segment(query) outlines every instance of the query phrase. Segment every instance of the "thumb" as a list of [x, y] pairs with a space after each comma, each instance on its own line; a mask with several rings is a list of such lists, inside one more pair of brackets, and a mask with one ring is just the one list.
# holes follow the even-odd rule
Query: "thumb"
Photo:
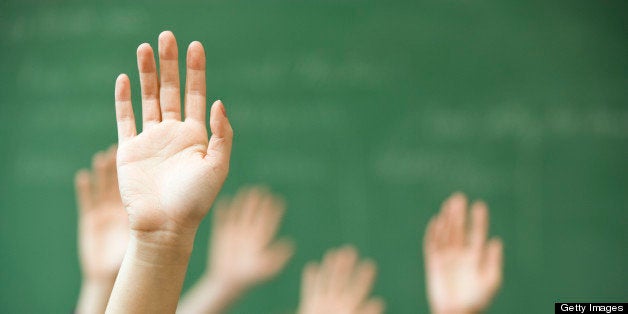
[[223, 103], [219, 99], [212, 104], [210, 115], [210, 128], [212, 135], [209, 141], [206, 158], [207, 158], [213, 161], [217, 167], [224, 169], [228, 171], [233, 137], [233, 131], [226, 115], [226, 111]]

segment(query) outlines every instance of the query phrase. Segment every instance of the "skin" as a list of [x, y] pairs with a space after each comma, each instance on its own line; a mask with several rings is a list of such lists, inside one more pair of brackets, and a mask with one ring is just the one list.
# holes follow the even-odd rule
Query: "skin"
[[142, 94], [142, 112], [143, 130], [138, 135], [131, 100], [130, 81], [124, 73], [116, 79], [115, 100], [118, 140], [117, 167], [121, 197], [129, 218], [129, 244], [107, 308], [107, 313], [173, 313], [176, 309], [197, 229], [200, 223], [210, 208], [228, 173], [233, 134], [224, 106], [221, 101], [214, 102], [211, 108], [209, 123], [212, 135], [209, 139], [205, 118], [206, 106], [205, 53], [202, 45], [198, 42], [193, 42], [189, 45], [186, 58], [187, 71], [183, 121], [181, 115], [177, 44], [173, 34], [167, 30], [159, 35], [160, 74], [158, 78], [153, 51], [149, 44], [143, 44], [138, 47], [137, 56]]
[[483, 201], [475, 201], [471, 206], [469, 223], [467, 223], [467, 212], [468, 202], [466, 197], [460, 193], [455, 193], [443, 203], [440, 213], [431, 219], [428, 225], [424, 240], [424, 251], [427, 282], [428, 299], [432, 313], [479, 313], [487, 309], [500, 286], [502, 281], [503, 255], [503, 245], [500, 239], [496, 238], [487, 240], [488, 232], [488, 207]]
[[351, 246], [345, 246], [338, 249], [329, 250], [321, 263], [310, 262], [304, 269], [302, 274], [301, 297], [298, 313], [303, 314], [328, 313], [349, 314], [378, 314], [384, 312], [384, 302], [379, 298], [369, 298], [370, 293], [376, 276], [376, 267], [373, 261], [367, 260], [359, 260], [357, 250]]
[[179, 307], [178, 313], [222, 313], [237, 300], [253, 287], [269, 280], [277, 275], [285, 266], [293, 254], [293, 245], [286, 239], [275, 239], [285, 207], [284, 202], [264, 188], [260, 187], [240, 189], [232, 201], [226, 200], [219, 201], [215, 209], [207, 267], [205, 273], [183, 299]]
[[116, 147], [112, 146], [105, 152], [99, 152], [93, 156], [92, 171], [84, 169], [78, 171], [75, 177], [75, 188], [77, 196], [79, 219], [78, 238], [80, 263], [82, 271], [82, 283], [77, 308], [77, 313], [103, 313], [105, 309], [117, 274], [126, 250], [128, 239], [128, 218], [119, 194], [116, 167]]

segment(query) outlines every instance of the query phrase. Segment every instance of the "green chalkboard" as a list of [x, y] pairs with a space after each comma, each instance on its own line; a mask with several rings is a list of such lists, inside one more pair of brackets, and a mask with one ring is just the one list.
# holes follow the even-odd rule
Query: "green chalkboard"
[[[233, 194], [242, 184], [267, 183], [290, 203], [281, 233], [294, 239], [299, 251], [279, 278], [252, 291], [233, 309], [232, 313], [285, 313], [296, 308], [301, 269], [307, 260], [318, 259], [328, 247], [351, 242], [380, 265], [375, 293], [386, 299], [389, 313], [427, 312], [420, 238], [428, 221], [448, 194], [458, 189], [490, 202], [493, 233], [505, 241], [505, 281], [490, 313], [549, 313], [555, 301], [625, 301], [628, 289], [628, 32], [628, 6], [625, 1], [488, 1], [484, 0], [392, 1], [294, 1], [290, 0], [234, 1], [161, 1], [88, 3], [84, 1], [1, 1], [0, 12], [0, 313], [69, 313], [76, 301], [80, 280], [76, 249], [76, 215], [72, 179], [77, 168], [88, 166], [92, 153], [116, 141], [113, 100], [114, 77], [123, 72], [131, 76], [136, 111], [140, 102], [135, 50], [142, 41], [155, 45], [160, 30], [171, 29], [179, 40], [180, 56], [191, 40], [203, 41], [207, 52], [209, 98], [224, 100], [236, 133], [231, 172], [222, 194]], [[189, 287], [204, 269], [209, 222], [205, 221], [200, 230], [185, 286]]]

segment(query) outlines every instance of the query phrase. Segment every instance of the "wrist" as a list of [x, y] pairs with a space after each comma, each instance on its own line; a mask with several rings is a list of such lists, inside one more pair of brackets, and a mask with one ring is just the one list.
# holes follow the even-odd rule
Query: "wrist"
[[176, 309], [193, 246], [195, 231], [182, 233], [166, 231], [143, 231], [131, 230], [127, 250], [117, 279], [114, 286], [107, 308], [107, 312], [116, 313], [174, 313]]
[[127, 255], [135, 261], [154, 266], [179, 265], [183, 265], [187, 266], [193, 247], [196, 229], [191, 230], [166, 231], [162, 230], [158, 231], [143, 231], [131, 230], [129, 244], [127, 250]]

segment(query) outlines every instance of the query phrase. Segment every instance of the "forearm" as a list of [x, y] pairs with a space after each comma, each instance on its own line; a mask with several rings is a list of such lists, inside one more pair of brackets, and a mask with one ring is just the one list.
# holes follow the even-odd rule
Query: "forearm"
[[196, 230], [192, 230], [181, 233], [167, 232], [152, 232], [148, 234], [132, 232], [127, 251], [113, 289], [106, 313], [175, 313], [193, 245]]
[[206, 275], [204, 275], [185, 295], [178, 308], [177, 313], [183, 314], [194, 313], [223, 313], [247, 291], [246, 287], [239, 287], [232, 284], [226, 283]]
[[79, 314], [100, 313], [104, 313], [114, 284], [115, 276], [109, 280], [101, 279], [103, 280], [84, 279], [82, 283], [76, 310], [75, 312]]

